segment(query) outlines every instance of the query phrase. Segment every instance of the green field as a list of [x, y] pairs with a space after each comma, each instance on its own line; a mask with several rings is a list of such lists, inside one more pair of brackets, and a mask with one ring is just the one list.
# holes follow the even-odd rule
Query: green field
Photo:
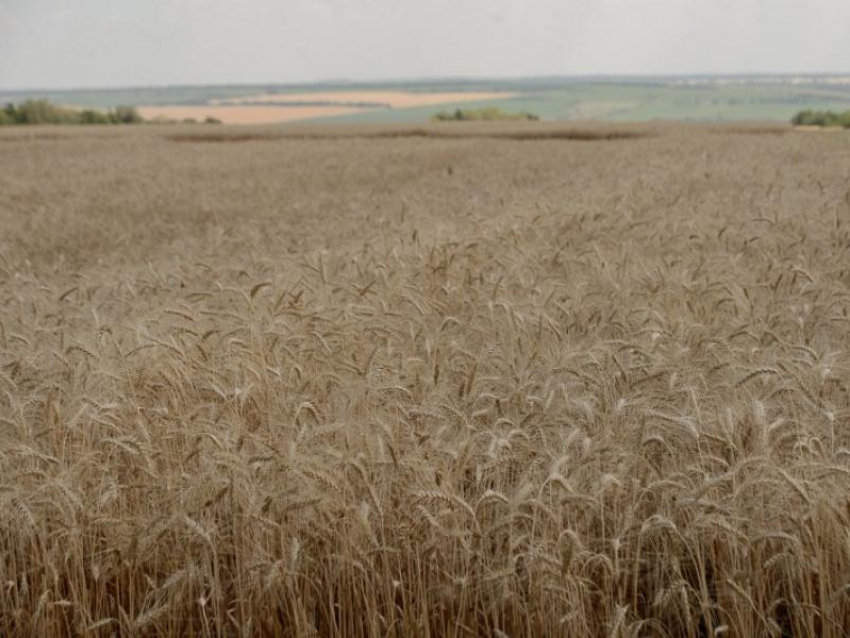
[[806, 108], [838, 111], [850, 109], [850, 79], [844, 77], [842, 83], [828, 82], [826, 78], [812, 76], [805, 78], [698, 78], [690, 84], [681, 82], [686, 78], [560, 79], [525, 79], [511, 80], [312, 84], [308, 85], [246, 85], [165, 87], [53, 91], [0, 91], [0, 102], [19, 102], [29, 98], [43, 98], [58, 104], [94, 108], [110, 108], [119, 105], [204, 105], [215, 99], [232, 98], [261, 94], [279, 94], [343, 90], [347, 91], [396, 90], [423, 92], [462, 91], [503, 91], [519, 94], [508, 99], [407, 108], [373, 110], [321, 120], [351, 123], [413, 123], [426, 121], [437, 111], [458, 108], [479, 108], [495, 106], [509, 112], [528, 111], [548, 120], [602, 120], [625, 121], [679, 120], [718, 121], [751, 120], [787, 121], [798, 111]]
[[[625, 121], [678, 120], [720, 121], [751, 120], [788, 121], [797, 111], [807, 108], [842, 111], [850, 106], [850, 86], [807, 86], [751, 84], [731, 86], [724, 85], [691, 87], [648, 83], [577, 83], [526, 89], [519, 86], [522, 96], [496, 101], [444, 105], [442, 109], [463, 108], [475, 109], [493, 105], [510, 112], [526, 111], [534, 113], [547, 120], [602, 120]], [[426, 120], [436, 111], [432, 106], [341, 116], [332, 120], [346, 122], [417, 122]], [[513, 90], [511, 85], [499, 85], [502, 90]]]

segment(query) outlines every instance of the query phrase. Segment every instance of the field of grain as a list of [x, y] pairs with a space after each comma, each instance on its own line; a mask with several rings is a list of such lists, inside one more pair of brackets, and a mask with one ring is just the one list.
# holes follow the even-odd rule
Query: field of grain
[[214, 135], [188, 126], [0, 131], [0, 634], [8, 636], [683, 636], [848, 636], [850, 611], [850, 135], [812, 135], [782, 127], [644, 126], [602, 130], [529, 124], [385, 129], [244, 129]]

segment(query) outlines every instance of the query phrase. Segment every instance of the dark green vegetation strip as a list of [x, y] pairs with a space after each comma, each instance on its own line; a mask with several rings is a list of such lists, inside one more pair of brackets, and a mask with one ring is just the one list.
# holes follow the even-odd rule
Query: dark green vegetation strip
[[350, 138], [368, 139], [419, 138], [449, 139], [456, 138], [497, 139], [524, 141], [556, 140], [597, 141], [635, 139], [649, 137], [651, 133], [622, 130], [565, 130], [513, 131], [494, 132], [478, 131], [450, 132], [416, 128], [396, 131], [384, 131], [369, 133], [246, 133], [181, 133], [164, 136], [170, 141], [184, 143], [227, 143], [288, 140], [330, 140]]
[[804, 126], [837, 127], [850, 128], [850, 110], [841, 112], [827, 111], [819, 111], [808, 109], [799, 112], [793, 117], [792, 121], [793, 125]]
[[46, 100], [28, 100], [20, 104], [8, 103], [0, 112], [0, 126], [19, 125], [78, 125], [139, 124], [145, 121], [133, 106], [119, 106], [106, 112], [92, 109], [79, 110], [57, 106]]
[[430, 118], [437, 122], [456, 121], [536, 121], [540, 119], [538, 115], [524, 111], [518, 112], [507, 112], [497, 107], [487, 107], [475, 109], [463, 109], [459, 108], [453, 111], [440, 111]]

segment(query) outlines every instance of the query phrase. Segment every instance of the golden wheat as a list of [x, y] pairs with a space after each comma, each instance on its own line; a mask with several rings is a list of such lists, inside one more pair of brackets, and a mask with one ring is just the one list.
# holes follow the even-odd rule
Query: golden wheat
[[198, 138], [187, 130], [64, 131], [0, 134], [0, 634], [12, 636], [118, 635], [421, 636], [846, 636], [850, 630], [850, 147], [847, 136], [701, 126], [564, 127], [430, 129], [253, 131]]

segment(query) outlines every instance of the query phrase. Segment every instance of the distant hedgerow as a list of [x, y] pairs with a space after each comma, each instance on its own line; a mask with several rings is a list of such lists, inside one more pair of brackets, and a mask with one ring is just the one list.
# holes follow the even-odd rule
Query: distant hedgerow
[[138, 124], [146, 122], [134, 106], [118, 106], [114, 110], [104, 111], [89, 109], [80, 110], [53, 105], [47, 100], [31, 100], [19, 104], [9, 103], [0, 112], [0, 125], [97, 125], [120, 124]]
[[807, 109], [797, 113], [792, 119], [792, 124], [800, 126], [813, 126], [850, 128], [850, 110], [842, 112], [826, 111], [816, 111], [811, 109]]
[[519, 120], [536, 121], [540, 119], [537, 115], [526, 112], [512, 113], [506, 112], [496, 107], [487, 107], [478, 109], [457, 109], [453, 112], [449, 111], [441, 111], [435, 114], [431, 119], [435, 121], [482, 121], [505, 120]]

